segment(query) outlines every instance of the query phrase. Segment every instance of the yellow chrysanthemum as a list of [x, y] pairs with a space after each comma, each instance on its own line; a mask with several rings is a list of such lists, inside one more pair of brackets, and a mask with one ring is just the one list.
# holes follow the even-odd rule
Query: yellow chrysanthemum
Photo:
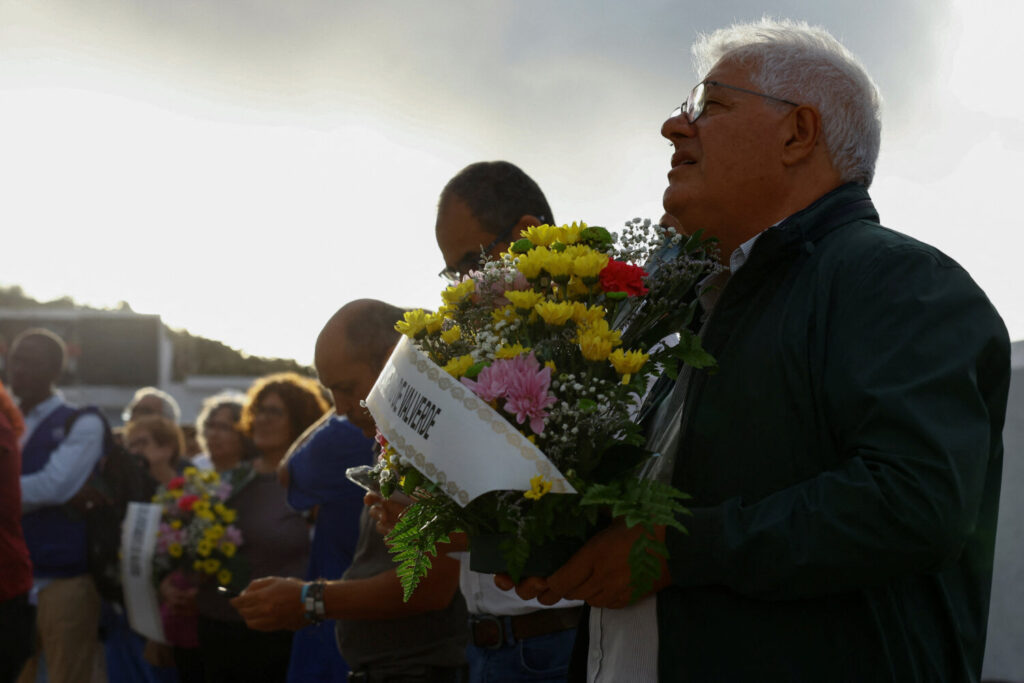
[[426, 319], [427, 313], [422, 309], [416, 309], [405, 312], [403, 321], [398, 321], [395, 325], [395, 329], [401, 333], [413, 339], [426, 328]]
[[511, 305], [509, 305], [492, 311], [492, 319], [495, 323], [503, 321], [510, 323], [516, 321], [518, 318], [515, 307]]
[[580, 277], [573, 276], [569, 281], [566, 287], [566, 293], [569, 298], [576, 300], [580, 300], [588, 297], [591, 292], [591, 286], [586, 285]]
[[608, 358], [613, 348], [621, 344], [621, 331], [609, 329], [608, 323], [602, 319], [580, 329], [578, 339], [582, 355], [588, 360], [595, 361], [604, 361]]
[[197, 552], [200, 556], [204, 557], [208, 557], [213, 550], [213, 544], [206, 540], [202, 540], [197, 545]]
[[515, 357], [530, 352], [530, 347], [523, 347], [521, 344], [517, 343], [513, 345], [504, 345], [496, 352], [495, 357], [499, 359], [506, 359]]
[[168, 545], [168, 552], [171, 557], [177, 558], [182, 556], [183, 552], [183, 548], [181, 544], [177, 543], [172, 543]]
[[522, 231], [522, 236], [530, 240], [531, 243], [539, 247], [548, 247], [558, 239], [559, 235], [559, 230], [554, 226], [546, 225], [532, 226]]
[[462, 335], [462, 331], [460, 327], [456, 325], [446, 330], [443, 330], [440, 335], [441, 339], [447, 344], [452, 344], [461, 339]]
[[206, 535], [213, 540], [217, 540], [224, 536], [225, 532], [225, 528], [219, 524], [215, 524], [206, 531]]
[[516, 266], [517, 270], [530, 280], [538, 278], [544, 269], [551, 252], [545, 247], [538, 247], [525, 254], [519, 255], [516, 261]]
[[221, 564], [219, 560], [215, 558], [210, 558], [203, 561], [203, 570], [206, 574], [211, 575], [216, 574], [220, 568]]
[[236, 511], [231, 509], [226, 509], [221, 513], [219, 513], [221, 518], [223, 522], [229, 524], [233, 523], [236, 519], [237, 515]]
[[558, 240], [564, 244], [569, 245], [574, 244], [579, 241], [580, 233], [587, 227], [585, 223], [579, 223], [575, 222], [570, 225], [564, 225], [558, 228]]
[[219, 548], [220, 552], [226, 557], [230, 558], [233, 557], [236, 552], [237, 548], [234, 544], [228, 541], [220, 543]]
[[233, 577], [231, 572], [227, 569], [223, 569], [218, 572], [217, 577], [218, 583], [221, 585], [226, 586], [230, 584]]
[[214, 521], [215, 517], [214, 513], [209, 509], [197, 510], [196, 511], [194, 507], [194, 511], [197, 517], [206, 521]]
[[557, 372], [556, 364], [553, 360], [549, 360], [544, 363], [544, 366], [550, 369], [551, 369], [552, 373], [553, 373]]
[[208, 500], [201, 499], [197, 501], [193, 504], [192, 511], [196, 513], [206, 512], [210, 512], [211, 506]]
[[475, 362], [471, 355], [467, 354], [452, 359], [444, 366], [444, 370], [454, 377], [459, 378], [463, 376]]
[[525, 291], [508, 291], [503, 295], [517, 308], [523, 310], [530, 310], [538, 303], [543, 301], [544, 297], [543, 293], [538, 292], [531, 290]]
[[208, 470], [201, 472], [200, 477], [201, 481], [205, 483], [211, 484], [215, 484], [219, 482], [219, 476], [216, 471], [212, 470]]
[[553, 279], [564, 282], [567, 281], [572, 272], [573, 266], [573, 259], [570, 255], [563, 252], [551, 252], [548, 257], [544, 265], [544, 269], [548, 272]]
[[196, 476], [199, 472], [197, 468], [193, 466], [189, 466], [184, 469], [183, 473], [185, 477], [192, 477]]
[[607, 266], [609, 259], [608, 255], [593, 250], [588, 248], [585, 253], [581, 253], [574, 256], [573, 267], [573, 273], [581, 278], [590, 279], [596, 279], [602, 270]]
[[451, 286], [445, 289], [442, 293], [442, 298], [445, 304], [452, 305], [459, 303], [476, 291], [476, 282], [471, 279], [467, 279], [456, 285]]
[[642, 368], [649, 358], [649, 354], [634, 350], [628, 351], [621, 349], [615, 349], [609, 356], [609, 360], [614, 368], [622, 377], [622, 383], [627, 385], [631, 378], [631, 375], [637, 372]]
[[171, 491], [170, 490], [170, 495], [173, 499], [177, 499], [182, 497], [184, 493], [182, 489], [175, 489]]
[[534, 309], [537, 313], [547, 324], [558, 326], [563, 325], [573, 316], [574, 308], [571, 302], [561, 302], [545, 301], [534, 306]]
[[203, 566], [203, 561], [198, 559], [193, 562], [193, 569], [197, 571], [201, 571]]
[[538, 500], [548, 493], [552, 487], [552, 482], [544, 479], [542, 475], [538, 475], [530, 479], [531, 489], [524, 493], [524, 497], [533, 500]]
[[604, 320], [606, 313], [604, 307], [599, 305], [588, 307], [581, 302], [573, 302], [574, 309], [573, 318], [576, 323], [584, 327], [592, 325], [600, 320]]
[[442, 315], [435, 313], [430, 313], [425, 316], [425, 328], [428, 334], [436, 334], [441, 328], [444, 319]]
[[595, 361], [602, 361], [607, 359], [612, 349], [612, 345], [611, 341], [602, 336], [583, 332], [579, 336], [579, 344], [582, 355], [588, 360]]
[[182, 526], [182, 521], [178, 519], [174, 519], [176, 520], [172, 520], [170, 524], [171, 528], [175, 530], [179, 530]]

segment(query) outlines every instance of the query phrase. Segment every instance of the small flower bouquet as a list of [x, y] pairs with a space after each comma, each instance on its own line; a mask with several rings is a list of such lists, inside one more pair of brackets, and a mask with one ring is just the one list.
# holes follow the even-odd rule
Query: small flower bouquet
[[[674, 378], [683, 363], [705, 368], [714, 364], [689, 328], [697, 310], [697, 284], [719, 270], [712, 243], [634, 218], [619, 237], [602, 228], [580, 224], [530, 227], [498, 260], [482, 259], [481, 268], [442, 292], [443, 304], [438, 311], [411, 310], [396, 326], [418, 350], [451, 377], [457, 393], [467, 388], [539, 451], [557, 471], [546, 477], [542, 468], [521, 490], [491, 490], [471, 498], [445, 485], [443, 473], [382, 430], [383, 455], [375, 471], [385, 497], [398, 488], [415, 499], [389, 536], [407, 597], [430, 566], [429, 555], [455, 531], [466, 531], [470, 540], [471, 567], [478, 571], [506, 571], [514, 578], [553, 571], [603, 525], [618, 517], [647, 530], [630, 553], [634, 590], [645, 593], [660, 571], [656, 554], [665, 556], [667, 549], [653, 537], [656, 523], [682, 528], [677, 519], [685, 494], [654, 478], [638, 476], [640, 468], [651, 458], [637, 417], [643, 398], [659, 374]], [[392, 390], [389, 402], [425, 438], [436, 438], [427, 431], [441, 409]], [[472, 457], [491, 460], [500, 468], [494, 452], [478, 452]], [[499, 555], [497, 566], [482, 556]]]
[[153, 497], [153, 502], [164, 505], [154, 558], [154, 577], [158, 582], [172, 572], [195, 576], [201, 580], [214, 581], [230, 590], [239, 590], [245, 585], [247, 570], [237, 551], [243, 540], [240, 530], [235, 526], [236, 512], [224, 504], [232, 492], [233, 484], [222, 480], [215, 471], [200, 471], [193, 467], [187, 467], [183, 475], [173, 479]]

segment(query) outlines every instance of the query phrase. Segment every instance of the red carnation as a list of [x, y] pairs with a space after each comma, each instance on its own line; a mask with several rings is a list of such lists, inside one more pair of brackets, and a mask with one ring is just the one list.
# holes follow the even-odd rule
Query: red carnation
[[629, 296], [646, 295], [649, 291], [642, 279], [648, 275], [641, 267], [614, 260], [609, 260], [608, 264], [599, 274], [601, 288], [606, 292], [624, 292]]
[[177, 502], [178, 508], [188, 513], [199, 499], [199, 496], [195, 495], [184, 495]]
[[167, 487], [170, 490], [183, 488], [186, 479], [182, 476], [177, 477], [173, 478], [168, 482]]

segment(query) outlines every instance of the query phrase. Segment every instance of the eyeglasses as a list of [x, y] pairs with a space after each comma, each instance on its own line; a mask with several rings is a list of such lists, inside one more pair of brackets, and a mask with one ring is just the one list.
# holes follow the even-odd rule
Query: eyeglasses
[[[437, 274], [453, 284], [458, 284], [463, 276], [479, 264], [481, 255], [487, 255], [500, 244], [508, 240], [517, 226], [517, 222], [487, 245], [481, 247], [480, 253], [467, 252], [454, 266], [447, 266]], [[542, 216], [537, 216], [538, 220], [543, 223], [546, 219]]]
[[670, 118], [674, 118], [684, 114], [689, 123], [693, 124], [703, 113], [706, 101], [707, 85], [726, 88], [762, 97], [794, 106], [801, 106], [789, 100], [747, 89], [722, 83], [714, 80], [708, 80], [699, 83], [694, 87], [685, 101], [671, 113]]

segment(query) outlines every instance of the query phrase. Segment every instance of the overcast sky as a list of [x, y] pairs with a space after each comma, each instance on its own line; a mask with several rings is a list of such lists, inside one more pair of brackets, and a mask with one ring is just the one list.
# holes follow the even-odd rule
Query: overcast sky
[[1014, 0], [843, 2], [660, 1], [340, 2], [336, 0], [42, 0], [0, 0], [0, 284], [17, 284], [42, 300], [65, 295], [101, 307], [127, 300], [136, 311], [161, 314], [166, 322], [254, 353], [310, 360], [318, 328], [343, 302], [368, 295], [402, 305], [437, 306], [442, 261], [432, 238], [437, 196], [446, 181], [466, 164], [507, 158], [540, 182], [559, 222], [582, 220], [615, 228], [631, 216], [659, 217], [670, 150], [657, 131], [695, 81], [688, 47], [699, 32], [769, 13], [826, 26], [863, 60], [885, 98], [882, 151], [872, 192], [884, 224], [936, 245], [962, 263], [989, 294], [1016, 340], [1024, 337], [1024, 301], [1016, 275], [1024, 241], [1019, 213], [1011, 208], [1024, 142], [1018, 69], [1024, 57], [1015, 29], [1024, 23], [1024, 3]]

